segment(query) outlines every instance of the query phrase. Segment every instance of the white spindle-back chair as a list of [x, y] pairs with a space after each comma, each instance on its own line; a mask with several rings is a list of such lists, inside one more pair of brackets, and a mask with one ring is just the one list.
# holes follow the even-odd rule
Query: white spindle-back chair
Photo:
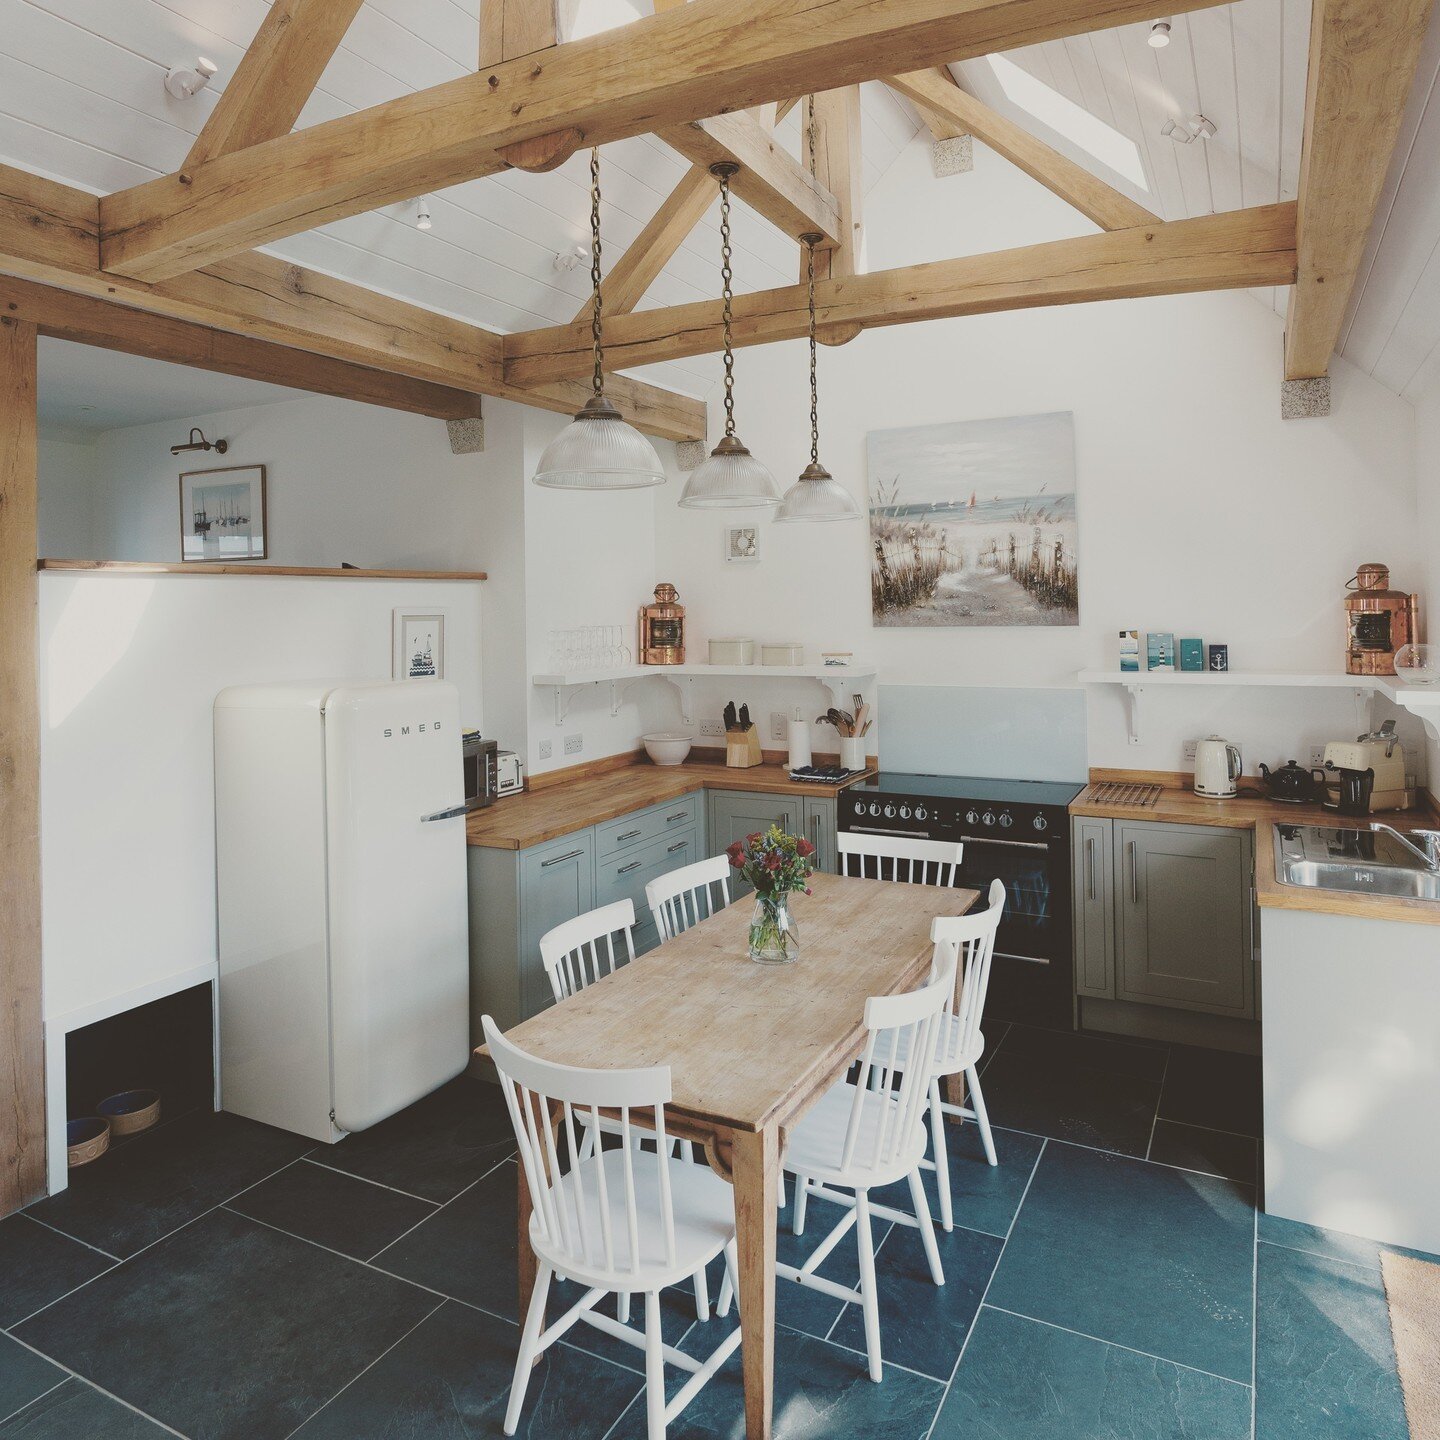
[[[616, 969], [618, 963], [635, 960], [633, 930], [636, 920], [633, 901], [625, 899], [583, 914], [548, 931], [540, 940], [541, 956], [556, 1002], [560, 1002]], [[617, 951], [617, 935], [624, 938]]]
[[840, 874], [864, 877], [867, 873], [866, 860], [873, 860], [874, 878], [889, 879], [911, 883], [953, 886], [956, 872], [963, 855], [963, 845], [958, 842], [945, 842], [899, 836], [866, 835], [843, 831], [836, 835]]
[[[646, 884], [646, 899], [651, 909], [662, 941], [670, 939], [731, 903], [729, 881], [731, 867], [727, 856], [722, 855], [693, 863], [658, 877]], [[712, 887], [718, 885], [722, 899], [719, 905], [715, 905]]]
[[[907, 994], [868, 998], [863, 1016], [868, 1033], [855, 1083], [843, 1082], [832, 1087], [790, 1132], [782, 1167], [796, 1177], [796, 1207], [808, 1194], [844, 1207], [845, 1215], [800, 1268], [778, 1262], [776, 1275], [863, 1307], [870, 1379], [882, 1379], [878, 1301], [871, 1220], [876, 1216], [918, 1228], [935, 1285], [945, 1282], [920, 1171], [926, 1143], [925, 1118], [928, 1107], [928, 1069], [923, 1065], [904, 1069], [899, 1062], [905, 1055], [933, 1058], [947, 1001], [954, 995], [955, 978], [946, 953], [940, 953], [938, 969], [924, 987]], [[819, 1276], [817, 1269], [852, 1226], [856, 1229], [860, 1276], [859, 1292]], [[869, 1191], [903, 1179], [909, 1179], [914, 1215], [869, 1201]], [[727, 1313], [730, 1297], [728, 1276], [719, 1300], [720, 1314]]]
[[[580, 1321], [645, 1350], [648, 1440], [663, 1440], [667, 1425], [739, 1346], [739, 1331], [732, 1333], [703, 1362], [663, 1344], [659, 1291], [693, 1274], [722, 1252], [733, 1277], [735, 1224], [731, 1188], [708, 1168], [674, 1163], [668, 1153], [664, 1106], [672, 1098], [669, 1067], [628, 1070], [581, 1069], [539, 1059], [506, 1041], [488, 1014], [481, 1022], [516, 1133], [522, 1176], [533, 1206], [529, 1240], [539, 1262], [536, 1285], [524, 1323], [504, 1431], [515, 1434], [534, 1360]], [[602, 1110], [618, 1112], [621, 1144], [561, 1170], [557, 1128], [574, 1156], [578, 1128], [598, 1126]], [[608, 1293], [645, 1295], [646, 1324], [643, 1332], [597, 1311], [594, 1306]], [[581, 1299], [547, 1329], [544, 1322], [550, 1280], [556, 1274], [588, 1287]], [[690, 1371], [690, 1378], [667, 1404], [664, 1385], [665, 1361]], [[640, 1136], [654, 1131], [656, 1150], [641, 1150]]]

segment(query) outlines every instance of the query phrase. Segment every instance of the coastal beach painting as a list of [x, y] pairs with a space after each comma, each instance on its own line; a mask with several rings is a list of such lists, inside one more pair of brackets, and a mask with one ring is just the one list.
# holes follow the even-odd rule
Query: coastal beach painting
[[1078, 625], [1078, 544], [1073, 417], [1069, 411], [869, 432], [866, 440], [870, 499], [872, 607], [875, 625], [888, 627], [1069, 626]]

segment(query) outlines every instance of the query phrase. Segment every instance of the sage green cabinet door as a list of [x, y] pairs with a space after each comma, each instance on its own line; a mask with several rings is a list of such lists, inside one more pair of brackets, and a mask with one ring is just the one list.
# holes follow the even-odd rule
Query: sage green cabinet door
[[1081, 995], [1102, 998], [1115, 997], [1112, 820], [1086, 817], [1072, 820], [1073, 909], [1076, 992]]
[[665, 835], [650, 845], [622, 851], [605, 859], [597, 859], [595, 904], [597, 908], [625, 899], [630, 899], [635, 908], [636, 922], [633, 939], [637, 955], [655, 947], [658, 942], [658, 934], [645, 894], [647, 884], [665, 874], [690, 864], [703, 857], [697, 854], [699, 831], [694, 825], [678, 833]]
[[[774, 823], [789, 834], [802, 834], [803, 812], [801, 797], [744, 792], [716, 792], [709, 795], [708, 855], [721, 855], [734, 840], [744, 841], [748, 834], [767, 829]], [[731, 898], [751, 892], [752, 887], [732, 871]]]
[[1254, 1017], [1251, 831], [1115, 820], [1113, 824], [1117, 943], [1116, 998], [1248, 1018]]
[[812, 863], [815, 869], [832, 874], [838, 872], [836, 841], [836, 801], [833, 797], [815, 796], [804, 796], [802, 809], [803, 835], [817, 848]]
[[539, 954], [539, 938], [553, 927], [595, 908], [594, 831], [588, 828], [557, 840], [525, 850], [519, 853], [521, 914], [518, 961], [522, 1018], [527, 1018], [553, 1003], [553, 994]]

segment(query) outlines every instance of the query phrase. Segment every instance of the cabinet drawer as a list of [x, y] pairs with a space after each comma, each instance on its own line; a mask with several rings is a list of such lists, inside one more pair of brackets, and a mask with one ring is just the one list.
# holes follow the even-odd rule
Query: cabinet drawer
[[645, 886], [657, 877], [691, 863], [698, 858], [698, 828], [693, 826], [678, 833], [664, 836], [650, 845], [635, 849], [628, 849], [599, 861], [596, 868], [596, 907], [627, 899], [634, 903], [638, 925], [649, 922], [650, 916], [645, 900]]
[[698, 826], [702, 819], [703, 796], [698, 790], [661, 805], [647, 808], [605, 823], [596, 827], [596, 852], [601, 859], [619, 852], [645, 846], [664, 836]]

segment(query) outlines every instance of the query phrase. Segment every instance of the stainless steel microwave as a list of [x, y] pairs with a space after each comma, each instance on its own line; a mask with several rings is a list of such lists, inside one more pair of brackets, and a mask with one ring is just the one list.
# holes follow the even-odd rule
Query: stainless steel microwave
[[462, 746], [465, 803], [468, 809], [475, 810], [492, 805], [498, 796], [497, 752], [499, 746], [495, 740], [483, 740], [477, 732], [470, 732], [463, 737]]

